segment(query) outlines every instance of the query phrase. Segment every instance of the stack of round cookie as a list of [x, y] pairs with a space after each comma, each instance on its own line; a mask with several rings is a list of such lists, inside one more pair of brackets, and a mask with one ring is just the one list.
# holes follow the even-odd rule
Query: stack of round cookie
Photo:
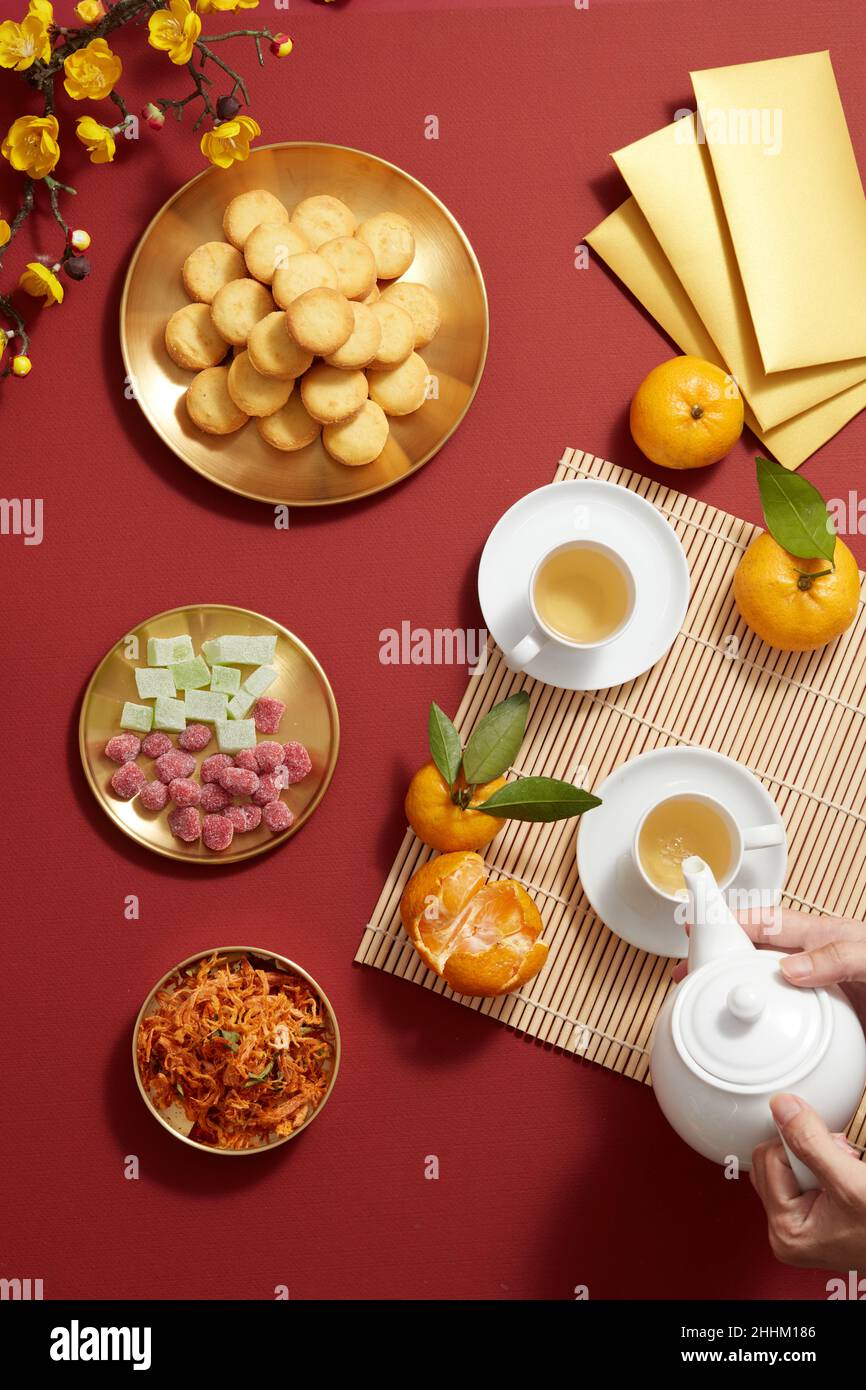
[[282, 451], [302, 450], [322, 433], [325, 448], [334, 459], [348, 466], [368, 465], [380, 455], [390, 433], [388, 417], [410, 414], [425, 402], [428, 370], [418, 351], [431, 341], [441, 325], [437, 298], [426, 285], [399, 280], [414, 260], [415, 242], [411, 224], [397, 212], [379, 212], [361, 223], [342, 201], [329, 195], [314, 195], [297, 204], [292, 214], [267, 190], [252, 190], [236, 196], [226, 207], [222, 225], [226, 240], [208, 242], [193, 250], [183, 264], [183, 282], [192, 302], [173, 313], [166, 326], [165, 341], [170, 358], [180, 367], [197, 372], [185, 396], [190, 419], [203, 432], [220, 435], [238, 430], [253, 416], [264, 441]]

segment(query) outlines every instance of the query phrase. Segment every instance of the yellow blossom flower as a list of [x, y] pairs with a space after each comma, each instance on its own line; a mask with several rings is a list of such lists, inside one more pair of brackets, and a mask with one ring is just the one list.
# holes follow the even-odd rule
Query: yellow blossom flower
[[91, 99], [96, 100], [107, 98], [122, 74], [122, 63], [120, 58], [114, 54], [105, 40], [99, 38], [92, 40], [84, 47], [71, 54], [64, 62], [64, 86], [68, 95], [75, 100]]
[[9, 19], [0, 24], [0, 67], [22, 71], [29, 69], [38, 59], [44, 61], [50, 56], [51, 44], [47, 26], [39, 15], [29, 12], [19, 24]]
[[197, 0], [197, 8], [200, 14], [208, 14], [214, 12], [232, 12], [239, 10], [256, 8], [260, 0]]
[[76, 136], [86, 149], [93, 164], [103, 164], [111, 162], [115, 156], [116, 144], [113, 132], [88, 115], [77, 119]]
[[75, 7], [75, 14], [83, 24], [90, 25], [97, 23], [106, 15], [105, 7], [101, 0], [81, 0]]
[[42, 117], [26, 116], [18, 118], [8, 130], [0, 151], [16, 171], [27, 173], [32, 178], [41, 179], [51, 173], [58, 161], [60, 154], [58, 139], [59, 128], [57, 119], [52, 115]]
[[245, 161], [249, 156], [250, 141], [261, 134], [261, 130], [257, 122], [251, 117], [240, 115], [231, 120], [225, 121], [203, 135], [201, 141], [201, 152], [216, 166], [226, 169], [235, 161]]
[[38, 262], [30, 262], [26, 267], [19, 280], [19, 287], [29, 294], [35, 297], [44, 297], [46, 307], [62, 303], [64, 296], [64, 289], [56, 275], [47, 267]]
[[33, 15], [41, 19], [46, 28], [52, 25], [54, 21], [53, 6], [50, 0], [30, 0], [28, 8], [28, 14]]
[[0, 247], [4, 246], [10, 241], [11, 235], [11, 228], [9, 223], [0, 217]]
[[148, 43], [156, 49], [167, 53], [173, 64], [180, 65], [186, 64], [191, 58], [195, 43], [201, 32], [201, 19], [192, 10], [188, 0], [169, 0], [167, 8], [159, 10], [151, 15], [148, 22], [149, 34]]

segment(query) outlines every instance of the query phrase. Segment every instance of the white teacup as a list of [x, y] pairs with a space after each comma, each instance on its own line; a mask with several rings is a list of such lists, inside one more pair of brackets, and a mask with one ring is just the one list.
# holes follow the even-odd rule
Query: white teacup
[[[510, 649], [504, 652], [506, 664], [511, 670], [522, 670], [549, 644], [576, 651], [590, 651], [604, 646], [618, 638], [628, 626], [634, 613], [636, 597], [636, 584], [631, 570], [621, 553], [609, 545], [593, 540], [567, 541], [546, 551], [536, 563], [529, 578], [527, 595], [535, 626]], [[613, 563], [625, 582], [627, 593], [627, 608], [624, 617], [613, 630], [596, 640], [582, 641], [571, 638], [550, 625], [539, 612], [536, 600], [536, 586], [541, 569], [556, 555], [562, 552], [579, 549], [593, 551], [603, 556]]]
[[729, 837], [730, 849], [729, 867], [717, 884], [721, 890], [727, 888], [739, 874], [745, 853], [757, 849], [767, 848], [785, 843], [786, 837], [784, 827], [776, 823], [743, 828], [724, 804], [711, 795], [689, 790], [684, 790], [659, 799], [647, 808], [638, 821], [632, 841], [632, 858], [638, 873], [645, 884], [654, 894], [675, 903], [684, 901], [687, 897], [686, 887], [672, 893], [658, 886], [649, 876], [642, 863], [639, 848], [641, 834], [647, 818], [661, 806], [673, 801], [684, 800], [701, 802], [712, 809], [726, 828]]

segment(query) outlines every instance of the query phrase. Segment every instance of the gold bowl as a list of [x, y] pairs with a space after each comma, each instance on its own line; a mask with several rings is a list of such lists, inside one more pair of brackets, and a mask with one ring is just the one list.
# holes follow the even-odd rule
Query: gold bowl
[[[380, 492], [420, 468], [441, 448], [465, 416], [482, 375], [488, 345], [488, 310], [484, 281], [472, 247], [454, 217], [427, 188], [399, 168], [371, 154], [341, 146], [298, 141], [261, 147], [227, 170], [210, 167], [176, 192], [152, 219], [133, 254], [126, 277], [120, 308], [120, 342], [130, 388], [154, 430], [184, 463], [217, 484], [249, 498], [275, 504], [310, 506], [347, 501]], [[379, 211], [395, 211], [408, 218], [416, 231], [416, 256], [405, 278], [430, 285], [440, 304], [443, 325], [431, 345], [421, 350], [437, 392], [414, 414], [390, 420], [391, 432], [382, 455], [370, 465], [354, 468], [341, 465], [328, 456], [320, 439], [299, 452], [283, 453], [264, 443], [253, 420], [231, 436], [209, 436], [197, 431], [188, 417], [183, 396], [193, 377], [170, 361], [163, 342], [166, 320], [187, 301], [181, 278], [182, 261], [201, 242], [223, 239], [222, 217], [226, 204], [236, 195], [252, 188], [267, 188], [291, 208], [308, 195], [325, 192], [341, 198], [361, 220]]]
[[[138, 844], [176, 861], [201, 865], [233, 864], [269, 851], [295, 834], [314, 812], [330, 784], [338, 756], [340, 736], [339, 715], [331, 686], [320, 664], [306, 646], [289, 631], [267, 617], [233, 606], [202, 604], [168, 610], [136, 626], [116, 643], [95, 670], [83, 698], [79, 727], [79, 748], [85, 775], [98, 802], [110, 819]], [[107, 740], [120, 731], [119, 722], [124, 701], [138, 702], [133, 669], [145, 663], [148, 638], [189, 634], [197, 653], [203, 642], [226, 633], [241, 635], [278, 635], [274, 664], [279, 676], [267, 692], [287, 705], [279, 733], [281, 742], [298, 741], [308, 748], [313, 767], [306, 778], [283, 791], [282, 797], [296, 817], [290, 829], [274, 834], [262, 822], [256, 830], [237, 835], [226, 853], [210, 852], [201, 840], [188, 844], [173, 836], [165, 811], [147, 813], [134, 799], [126, 802], [114, 796], [109, 784], [116, 765], [103, 754]], [[147, 772], [149, 759], [139, 758], [139, 764]], [[203, 754], [217, 751], [214, 743]]]
[[[150, 991], [143, 1003], [136, 1019], [132, 1036], [132, 1064], [137, 1087], [148, 1110], [161, 1126], [175, 1138], [190, 1147], [206, 1153], [237, 1157], [269, 1152], [301, 1134], [320, 1114], [330, 1097], [338, 1074], [341, 1057], [341, 1036], [335, 1012], [329, 999], [318, 983], [309, 973], [285, 956], [262, 948], [237, 946], [216, 948], [198, 952], [184, 960], [167, 972]], [[157, 1109], [148, 1093], [139, 1073], [137, 1054], [137, 1044], [140, 1027], [157, 994], [184, 970], [214, 955], [234, 960], [243, 957], [255, 957], [264, 964], [273, 963], [305, 980], [321, 1001], [330, 1026], [333, 1043], [333, 1056], [327, 1088], [320, 1102], [298, 1129], [289, 1134], [252, 1148], [235, 1150], [207, 1144], [191, 1138], [172, 1123], [170, 1112]], [[177, 1119], [183, 1113], [178, 1106]]]

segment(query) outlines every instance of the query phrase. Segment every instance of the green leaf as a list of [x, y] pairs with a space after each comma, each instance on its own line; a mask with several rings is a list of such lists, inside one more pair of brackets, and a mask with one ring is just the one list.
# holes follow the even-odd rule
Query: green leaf
[[240, 1035], [236, 1032], [220, 1029], [216, 1029], [211, 1036], [221, 1037], [229, 1046], [232, 1053], [236, 1053], [238, 1049]]
[[546, 777], [529, 777], [517, 779], [494, 793], [479, 808], [497, 817], [533, 822], [551, 822], [577, 816], [600, 805], [600, 799], [568, 782]]
[[798, 558], [824, 558], [833, 562], [836, 542], [835, 528], [822, 495], [806, 478], [789, 471], [774, 461], [757, 456], [756, 460], [759, 491], [767, 529], [780, 546]]
[[428, 738], [431, 756], [435, 765], [450, 788], [454, 786], [459, 774], [462, 756], [462, 748], [459, 735], [452, 721], [435, 702], [431, 702], [428, 726]]
[[274, 1064], [272, 1059], [265, 1067], [259, 1075], [249, 1077], [244, 1084], [244, 1088], [263, 1082], [267, 1077], [273, 1068]]
[[529, 695], [525, 692], [518, 692], [494, 707], [479, 722], [468, 741], [463, 757], [463, 768], [466, 782], [471, 785], [489, 782], [504, 773], [514, 762], [523, 740], [529, 709]]

